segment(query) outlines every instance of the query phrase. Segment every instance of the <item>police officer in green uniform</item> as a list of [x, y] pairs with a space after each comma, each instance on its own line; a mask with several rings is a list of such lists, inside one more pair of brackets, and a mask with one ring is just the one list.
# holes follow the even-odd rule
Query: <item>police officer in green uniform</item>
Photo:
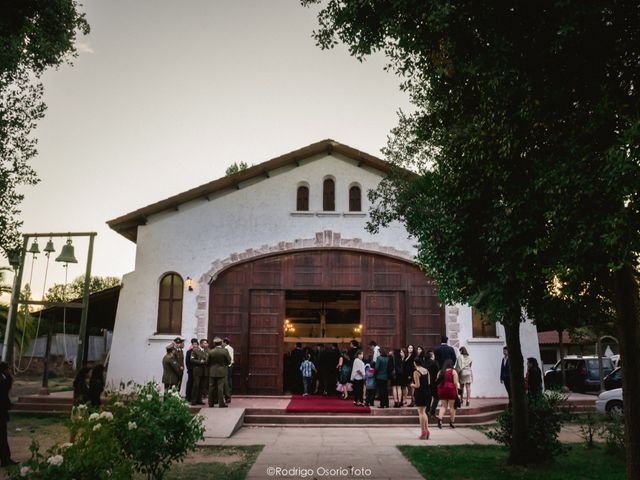
[[166, 346], [166, 353], [162, 360], [163, 371], [162, 382], [166, 393], [173, 387], [178, 385], [179, 377], [181, 373], [180, 365], [175, 353], [175, 347], [173, 343]]
[[180, 337], [176, 337], [173, 342], [175, 347], [175, 355], [177, 360], [179, 364], [180, 371], [177, 385], [179, 390], [181, 388], [184, 371], [185, 362], [184, 353], [183, 348], [184, 350], [184, 340]]
[[192, 349], [192, 350], [190, 363], [191, 362], [193, 381], [191, 396], [190, 401], [192, 405], [203, 405], [202, 396], [205, 391], [206, 381], [208, 374], [208, 343], [206, 339], [201, 339], [198, 347]]
[[222, 341], [218, 336], [214, 340], [214, 348], [209, 350], [208, 355], [209, 377], [209, 389], [208, 406], [211, 407], [217, 402], [220, 408], [226, 408], [224, 393], [227, 380], [228, 366], [231, 362], [230, 354], [222, 345]]

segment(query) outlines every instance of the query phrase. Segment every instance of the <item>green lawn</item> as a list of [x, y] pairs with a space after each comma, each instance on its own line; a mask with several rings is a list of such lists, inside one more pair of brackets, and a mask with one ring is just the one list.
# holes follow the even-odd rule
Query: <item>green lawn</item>
[[169, 480], [182, 480], [190, 478], [200, 480], [244, 480], [263, 447], [261, 444], [253, 446], [215, 446], [199, 447], [194, 453], [190, 454], [186, 462], [181, 464], [174, 464], [165, 478]]
[[607, 454], [603, 445], [598, 445], [589, 451], [583, 444], [572, 444], [567, 446], [569, 450], [557, 457], [553, 463], [543, 466], [526, 468], [506, 466], [507, 452], [503, 447], [478, 445], [421, 447], [403, 446], [398, 447], [426, 480], [446, 479], [451, 480], [581, 480], [626, 480], [624, 456]]

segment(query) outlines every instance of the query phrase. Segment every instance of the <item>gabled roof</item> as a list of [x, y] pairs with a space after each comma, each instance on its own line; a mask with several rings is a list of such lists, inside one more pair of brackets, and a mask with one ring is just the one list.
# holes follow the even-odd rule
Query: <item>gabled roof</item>
[[106, 222], [109, 227], [135, 243], [137, 239], [137, 227], [145, 224], [149, 216], [168, 210], [177, 210], [180, 205], [199, 198], [208, 200], [208, 196], [215, 192], [226, 189], [239, 189], [241, 183], [256, 177], [263, 176], [269, 177], [269, 172], [290, 164], [298, 165], [299, 161], [323, 153], [331, 154], [335, 152], [357, 161], [359, 166], [366, 165], [387, 174], [391, 169], [391, 165], [379, 158], [330, 139], [326, 139], [253, 166], [229, 176], [226, 176], [152, 204]]

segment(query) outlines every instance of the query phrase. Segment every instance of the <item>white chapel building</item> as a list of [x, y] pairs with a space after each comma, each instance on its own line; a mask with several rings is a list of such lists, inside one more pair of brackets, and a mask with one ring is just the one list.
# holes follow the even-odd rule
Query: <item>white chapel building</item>
[[[415, 242], [398, 222], [374, 235], [366, 232], [369, 204], [366, 193], [377, 186], [391, 168], [383, 160], [332, 140], [324, 140], [160, 201], [107, 222], [111, 228], [136, 244], [135, 270], [124, 276], [116, 317], [107, 382], [161, 380], [164, 349], [175, 337], [198, 338], [228, 337], [235, 350], [234, 393], [283, 394], [283, 358], [298, 341], [307, 347], [325, 343], [347, 344], [353, 337], [362, 343], [366, 355], [371, 339], [387, 349], [410, 345], [428, 348], [438, 345], [443, 334], [456, 349], [466, 345], [472, 359], [474, 380], [471, 391], [474, 397], [503, 397], [507, 394], [498, 379], [505, 337], [501, 325], [485, 325], [468, 305], [440, 305], [433, 281], [414, 265]], [[528, 321], [520, 326], [523, 356], [540, 358], [536, 327]]]

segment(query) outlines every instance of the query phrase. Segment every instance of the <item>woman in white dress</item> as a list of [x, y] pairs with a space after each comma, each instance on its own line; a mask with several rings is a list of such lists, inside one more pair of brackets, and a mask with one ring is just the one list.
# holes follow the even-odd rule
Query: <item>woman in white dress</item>
[[466, 348], [464, 346], [460, 348], [460, 354], [457, 360], [457, 367], [456, 369], [459, 373], [459, 381], [462, 392], [461, 395], [461, 403], [466, 393], [466, 406], [469, 406], [470, 388], [473, 381], [472, 366], [472, 361]]

